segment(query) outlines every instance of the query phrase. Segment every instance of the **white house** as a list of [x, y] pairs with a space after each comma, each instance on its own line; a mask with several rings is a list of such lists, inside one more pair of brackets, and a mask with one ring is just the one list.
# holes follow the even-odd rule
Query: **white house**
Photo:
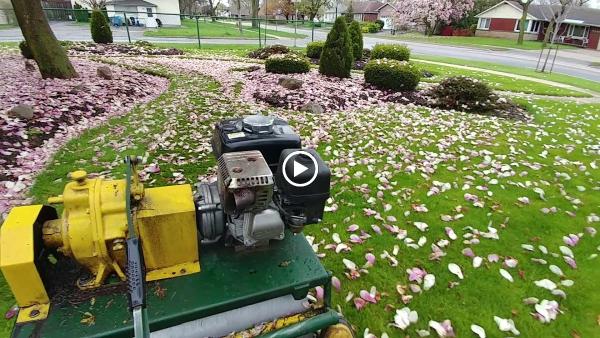
[[600, 9], [600, 0], [590, 0], [583, 6], [595, 9]]
[[0, 24], [16, 24], [16, 19], [12, 10], [12, 5], [10, 0], [0, 0]]
[[[135, 17], [138, 22], [143, 25], [149, 22], [148, 18], [154, 18], [159, 19], [162, 24], [168, 26], [177, 26], [181, 25], [180, 14], [179, 1], [173, 0], [112, 0], [107, 2], [106, 8], [108, 12], [109, 17], [120, 17], [122, 20], [126, 12], [127, 18]], [[78, 0], [71, 0], [74, 5]]]

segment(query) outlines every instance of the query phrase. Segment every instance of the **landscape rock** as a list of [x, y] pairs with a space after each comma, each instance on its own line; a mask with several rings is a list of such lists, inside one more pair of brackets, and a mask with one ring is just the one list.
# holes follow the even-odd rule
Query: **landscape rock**
[[289, 77], [286, 76], [279, 78], [278, 83], [281, 86], [287, 89], [294, 90], [300, 89], [303, 85], [303, 81], [301, 80], [296, 79]]
[[25, 69], [28, 71], [34, 71], [36, 70], [36, 66], [34, 61], [29, 59], [26, 59], [25, 62]]
[[33, 118], [34, 114], [34, 110], [32, 106], [24, 104], [20, 104], [8, 110], [8, 116], [24, 119], [29, 119]]
[[425, 78], [430, 78], [434, 76], [434, 74], [426, 70], [422, 70], [421, 73], [421, 75]]
[[99, 66], [97, 69], [97, 75], [102, 78], [107, 80], [111, 80], [113, 78], [112, 74], [112, 70], [107, 66]]
[[311, 101], [303, 105], [300, 109], [302, 111], [303, 111], [315, 114], [320, 114], [324, 113], [325, 109], [319, 104]]

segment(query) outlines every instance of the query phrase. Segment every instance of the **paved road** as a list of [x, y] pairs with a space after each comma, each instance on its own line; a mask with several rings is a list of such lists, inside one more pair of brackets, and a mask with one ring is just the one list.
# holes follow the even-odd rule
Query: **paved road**
[[[467, 47], [448, 46], [414, 42], [401, 41], [369, 36], [365, 36], [364, 45], [367, 49], [378, 43], [400, 43], [408, 45], [415, 55], [431, 55], [477, 61], [489, 62], [531, 69], [535, 69], [539, 52], [533, 51], [511, 49], [502, 51]], [[600, 69], [589, 66], [590, 62], [589, 58], [576, 57], [576, 53], [570, 52], [559, 53], [554, 68], [555, 72], [592, 80], [600, 83]], [[76, 41], [91, 41], [91, 36], [87, 26], [80, 25], [68, 22], [53, 22], [52, 27], [58, 39]], [[144, 40], [152, 42], [197, 43], [197, 39], [189, 38], [182, 38], [144, 37], [142, 28], [130, 27], [131, 40]], [[308, 36], [303, 39], [270, 39], [270, 44], [275, 42], [291, 46], [295, 44], [301, 47], [311, 41], [311, 30], [299, 28], [297, 32]], [[221, 44], [257, 44], [257, 39], [202, 39], [202, 43]], [[21, 41], [22, 37], [20, 29], [0, 29], [0, 41]], [[128, 42], [127, 31], [122, 27], [117, 29], [113, 28], [113, 34], [115, 42]], [[314, 30], [314, 40], [322, 40], [326, 39], [327, 31]], [[278, 26], [279, 30], [293, 32], [293, 28]], [[600, 61], [600, 51], [597, 59]]]

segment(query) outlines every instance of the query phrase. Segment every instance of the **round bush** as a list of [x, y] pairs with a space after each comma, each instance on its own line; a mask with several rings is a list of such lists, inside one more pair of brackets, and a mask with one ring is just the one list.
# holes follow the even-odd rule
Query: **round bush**
[[270, 56], [265, 62], [265, 68], [267, 72], [274, 73], [284, 74], [295, 73], [307, 73], [310, 69], [310, 62], [305, 58], [301, 56], [295, 54], [289, 53], [291, 54], [278, 54]]
[[307, 44], [306, 50], [306, 54], [308, 58], [315, 59], [319, 59], [323, 48], [325, 44], [325, 41], [315, 41]]
[[377, 59], [369, 61], [364, 69], [364, 74], [365, 82], [381, 89], [386, 89], [396, 91], [411, 91], [415, 89], [420, 81], [421, 75], [420, 70], [415, 66], [409, 62], [386, 59]]
[[249, 53], [247, 57], [261, 59], [266, 59], [271, 56], [277, 54], [286, 54], [290, 53], [290, 49], [287, 46], [275, 44], [275, 45], [268, 46], [263, 48], [260, 48]]
[[338, 17], [328, 35], [320, 57], [319, 66], [319, 72], [324, 75], [342, 78], [346, 78], [350, 77], [350, 73], [354, 58], [352, 50], [352, 45], [345, 18], [343, 17]]
[[361, 29], [363, 33], [376, 33], [380, 31], [379, 26], [379, 25], [373, 22], [363, 22], [361, 25]]
[[374, 21], [376, 22], [375, 23], [379, 26], [379, 29], [380, 31], [384, 28], [385, 24], [383, 20], [378, 19]]
[[22, 56], [27, 59], [34, 59], [33, 54], [30, 47], [29, 46], [26, 41], [21, 41], [19, 44], [19, 46]]
[[90, 26], [92, 38], [94, 42], [104, 44], [113, 42], [113, 38], [109, 23], [106, 17], [102, 12], [98, 10], [94, 10], [92, 13]]
[[392, 59], [400, 61], [408, 61], [410, 58], [410, 50], [407, 46], [403, 45], [395, 44], [378, 44], [373, 47], [371, 54], [371, 59], [384, 59], [382, 58]]
[[495, 98], [492, 90], [487, 83], [463, 76], [445, 78], [436, 86], [431, 89], [430, 94], [436, 100], [438, 105], [450, 109], [464, 110], [470, 112], [483, 112], [495, 109]]
[[362, 58], [363, 50], [363, 38], [361, 29], [360, 25], [357, 21], [353, 21], [349, 26], [349, 33], [351, 38], [353, 54], [355, 60], [359, 60]]

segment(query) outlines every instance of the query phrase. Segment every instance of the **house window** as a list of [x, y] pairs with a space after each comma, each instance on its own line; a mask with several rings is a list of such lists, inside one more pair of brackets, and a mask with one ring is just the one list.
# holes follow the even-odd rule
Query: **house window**
[[153, 17], [153, 13], [152, 8], [146, 8], [147, 13], [147, 17]]
[[[540, 21], [525, 20], [525, 32], [528, 33], [538, 33], [540, 29], [541, 25]], [[516, 20], [515, 28], [514, 31], [519, 33], [520, 29], [520, 20]]]
[[568, 32], [568, 36], [579, 38], [584, 38], [588, 36], [588, 28], [587, 26], [569, 25]]
[[478, 25], [478, 29], [487, 30], [489, 30], [490, 25], [491, 21], [491, 19], [489, 18], [479, 18]]

